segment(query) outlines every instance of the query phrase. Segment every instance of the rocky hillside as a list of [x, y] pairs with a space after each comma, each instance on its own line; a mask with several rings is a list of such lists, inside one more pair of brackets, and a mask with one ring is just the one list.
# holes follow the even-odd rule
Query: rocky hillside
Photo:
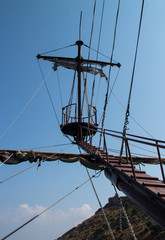
[[[137, 240], [165, 240], [165, 231], [158, 225], [148, 216], [141, 210], [136, 206], [126, 197], [122, 197], [123, 204], [128, 215], [130, 221], [134, 230]], [[95, 214], [95, 215], [85, 221], [64, 234], [56, 240], [111, 240], [110, 234], [109, 232], [101, 210], [99, 209]], [[119, 209], [119, 201], [116, 196], [109, 199], [109, 202], [105, 205], [104, 209], [114, 234], [115, 238], [119, 240], [131, 240], [133, 239], [130, 232], [127, 222], [123, 214], [122, 214], [120, 218]], [[122, 222], [122, 224], [119, 223]]]

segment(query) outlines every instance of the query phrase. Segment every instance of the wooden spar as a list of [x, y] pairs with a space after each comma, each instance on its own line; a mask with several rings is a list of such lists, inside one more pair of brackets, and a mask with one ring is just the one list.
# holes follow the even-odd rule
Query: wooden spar
[[[7, 152], [11, 154], [15, 154], [19, 152], [24, 154], [25, 153], [29, 154], [27, 153], [33, 152], [34, 154], [41, 155], [43, 154], [49, 157], [50, 156], [54, 155], [55, 156], [64, 157], [66, 158], [79, 157], [81, 158], [82, 157], [86, 159], [90, 159], [93, 158], [93, 155], [89, 154], [79, 154], [67, 153], [49, 152], [44, 152], [36, 151], [16, 150], [12, 150], [0, 149], [0, 156], [1, 154], [1, 153], [5, 153]], [[134, 164], [135, 165], [140, 163], [153, 164], [159, 164], [159, 160], [158, 158], [150, 157], [140, 157], [132, 156], [132, 157]], [[112, 155], [110, 155], [116, 159], [116, 160], [120, 158], [120, 156]], [[164, 165], [165, 163], [165, 158], [162, 158], [162, 161]], [[124, 156], [121, 157], [124, 159], [126, 159], [126, 157]]]
[[[70, 64], [72, 63], [73, 64], [77, 62], [76, 59], [76, 58], [59, 57], [51, 56], [43, 56], [39, 54], [37, 56], [38, 59], [41, 59], [49, 61], [55, 63], [59, 63], [63, 62]], [[108, 62], [92, 60], [88, 60], [83, 58], [81, 58], [81, 63], [84, 64], [95, 65], [99, 65], [101, 67], [109, 66], [113, 67], [115, 66], [119, 68], [120, 68], [121, 64], [119, 63]], [[78, 40], [76, 43], [79, 42]]]
[[21, 152], [22, 153], [29, 153], [32, 151], [34, 153], [37, 154], [44, 154], [48, 156], [54, 155], [58, 155], [59, 156], [68, 158], [71, 157], [89, 157], [92, 155], [88, 154], [81, 154], [65, 153], [50, 152], [46, 152], [34, 151], [31, 150], [31, 151], [22, 150], [10, 150], [0, 149], [0, 153], [2, 153], [3, 151], [3, 153], [7, 152], [12, 154], [13, 153]]

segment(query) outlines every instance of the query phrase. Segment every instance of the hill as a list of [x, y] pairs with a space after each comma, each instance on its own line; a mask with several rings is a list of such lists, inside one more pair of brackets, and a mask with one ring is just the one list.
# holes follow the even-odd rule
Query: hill
[[[137, 239], [144, 240], [165, 240], [165, 231], [140, 209], [136, 206], [126, 197], [122, 197], [122, 201], [134, 231]], [[105, 220], [102, 213], [100, 208], [95, 214], [95, 215], [86, 220], [77, 226], [73, 228], [57, 239], [58, 240], [111, 240], [110, 234], [107, 227]], [[119, 201], [116, 195], [115, 197], [109, 198], [108, 202], [104, 207], [105, 212], [114, 234], [115, 238], [119, 240], [129, 240], [133, 239], [127, 222], [122, 212], [120, 216], [119, 209]]]

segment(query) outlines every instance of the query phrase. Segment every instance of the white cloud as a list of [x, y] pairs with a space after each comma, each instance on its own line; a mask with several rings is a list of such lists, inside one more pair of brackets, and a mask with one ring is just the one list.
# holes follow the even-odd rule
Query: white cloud
[[[69, 210], [65, 211], [61, 209], [51, 210], [46, 212], [28, 225], [14, 234], [12, 239], [22, 240], [23, 239], [25, 240], [34, 239], [34, 236], [37, 236], [37, 239], [43, 240], [48, 239], [54, 239], [70, 229], [80, 223], [87, 218], [88, 218], [94, 214], [94, 212], [88, 204], [84, 204], [78, 208], [70, 208]], [[0, 231], [0, 237], [3, 237], [36, 215], [41, 212], [45, 209], [43, 206], [37, 205], [34, 207], [32, 207], [27, 204], [22, 204], [16, 208], [8, 208], [4, 210], [0, 210], [0, 224], [2, 231]]]
[[83, 220], [90, 217], [90, 216], [94, 214], [93, 210], [91, 208], [88, 204], [82, 204], [84, 205], [80, 208], [71, 208], [68, 213], [69, 213], [69, 216], [73, 216], [72, 217], [74, 220], [75, 225], [76, 225], [82, 221], [80, 220]]

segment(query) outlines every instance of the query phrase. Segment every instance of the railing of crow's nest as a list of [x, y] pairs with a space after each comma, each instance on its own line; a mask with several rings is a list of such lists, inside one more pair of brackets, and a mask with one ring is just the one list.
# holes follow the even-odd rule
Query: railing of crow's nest
[[[74, 104], [70, 104], [62, 108], [62, 126], [66, 125], [66, 124], [78, 122], [77, 105], [76, 103], [72, 103]], [[93, 125], [97, 125], [97, 112], [96, 107], [89, 105], [88, 108], [88, 115], [87, 117], [83, 117], [81, 118], [81, 122], [85, 122], [95, 124]]]

